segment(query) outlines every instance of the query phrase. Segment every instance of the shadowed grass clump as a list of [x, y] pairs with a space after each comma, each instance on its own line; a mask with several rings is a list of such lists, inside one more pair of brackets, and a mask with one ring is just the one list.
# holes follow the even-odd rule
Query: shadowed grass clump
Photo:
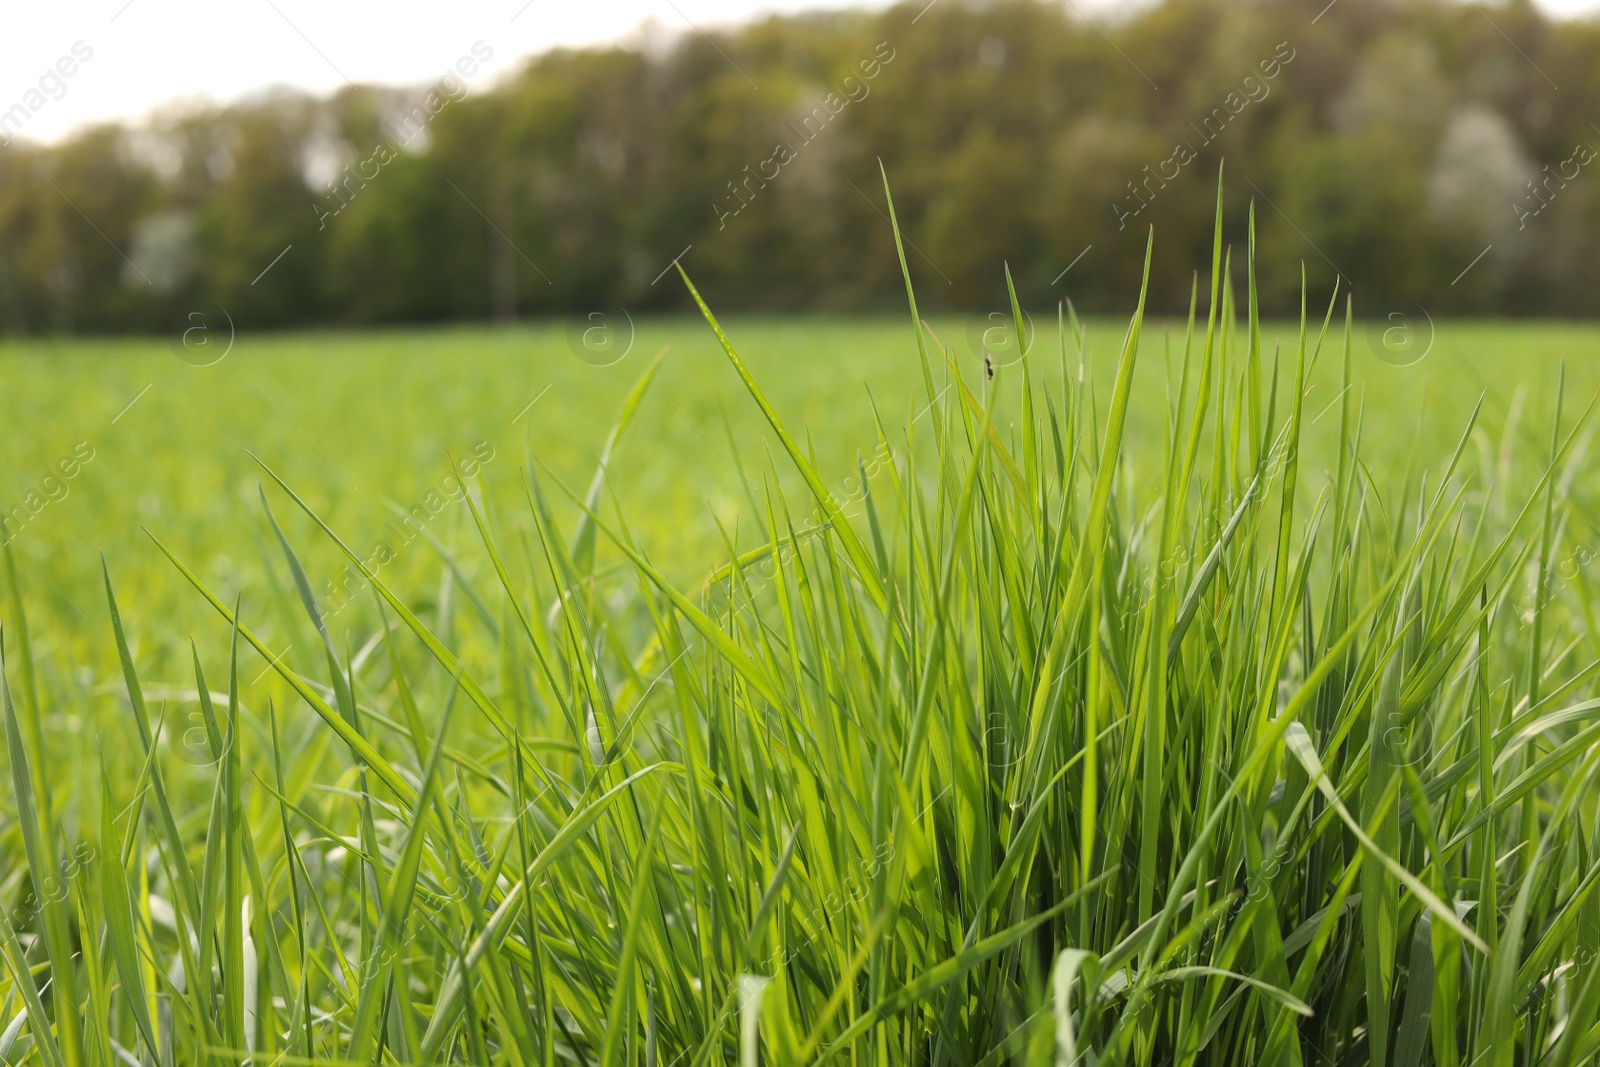
[[[465, 496], [482, 547], [447, 570], [469, 614], [456, 621], [449, 596], [416, 610], [370, 572], [372, 603], [328, 626], [289, 538], [273, 517], [284, 566], [326, 660], [316, 677], [295, 671], [251, 627], [252, 610], [213, 592], [173, 553], [167, 555], [224, 620], [232, 655], [180, 683], [145, 679], [107, 573], [106, 594], [127, 694], [122, 717], [90, 723], [35, 674], [20, 575], [12, 568], [4, 714], [13, 796], [0, 818], [6, 910], [0, 1055], [38, 1064], [472, 1063], [654, 1067], [775, 1064], [1579, 1064], [1600, 1053], [1599, 700], [1591, 698], [1600, 649], [1585, 586], [1557, 572], [1591, 409], [1554, 422], [1536, 472], [1517, 481], [1475, 468], [1474, 424], [1402, 486], [1378, 485], [1362, 464], [1348, 301], [1307, 316], [1287, 357], [1263, 359], [1252, 256], [1239, 324], [1218, 197], [1216, 242], [1204, 295], [1198, 282], [1170, 390], [1165, 440], [1143, 442], [1136, 468], [1123, 438], [1144, 307], [1129, 322], [1110, 397], [1091, 395], [1076, 321], [1063, 309], [1054, 354], [1039, 337], [1021, 364], [966, 375], [910, 306], [924, 393], [839, 496], [779, 419], [704, 302], [705, 317], [772, 428], [773, 470], [749, 497], [760, 531], [697, 589], [674, 588], [607, 492], [606, 467], [656, 368], [631, 393], [588, 490], [572, 493], [534, 462], [519, 503]], [[1343, 360], [1336, 446], [1315, 477], [1300, 451], [1307, 377], [1318, 360]], [[297, 506], [344, 547], [290, 487], [267, 469], [269, 512]], [[255, 654], [279, 677], [270, 687], [240, 680]], [[810, 491], [785, 497], [778, 464], [793, 465]], [[206, 752], [200, 766], [174, 758], [179, 735]]]

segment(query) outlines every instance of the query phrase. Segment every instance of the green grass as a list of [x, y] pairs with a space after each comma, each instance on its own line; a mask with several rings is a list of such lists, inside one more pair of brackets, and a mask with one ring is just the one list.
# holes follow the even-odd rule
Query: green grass
[[[558, 329], [248, 339], [221, 365], [196, 371], [157, 348], [87, 342], [7, 352], [5, 471], [23, 488], [84, 439], [97, 454], [9, 545], [4, 714], [13, 798], [0, 815], [3, 1056], [25, 1063], [456, 1062], [548, 1065], [1187, 1063], [1570, 1064], [1600, 1055], [1600, 825], [1593, 479], [1586, 475], [1597, 333], [1586, 326], [1443, 327], [1437, 351], [1410, 369], [1379, 365], [1325, 294], [1312, 294], [1307, 322], [1252, 328], [1245, 271], [1234, 266], [1237, 309], [1211, 318], [1204, 288], [1194, 323], [1092, 324], [1090, 341], [1042, 316], [1029, 360], [987, 376], [959, 347], [963, 324], [642, 323], [635, 357], [601, 370], [572, 359]], [[496, 451], [471, 484], [337, 613], [322, 584], [384, 537], [384, 499], [414, 505], [481, 439]]]
[[[269, 596], [261, 546], [271, 538], [254, 493], [260, 475], [244, 448], [273, 464], [353, 543], [368, 549], [381, 538], [391, 502], [414, 507], [449, 474], [447, 452], [465, 455], [481, 440], [496, 451], [480, 476], [491, 497], [519, 501], [518, 476], [531, 450], [569, 479], [586, 482], [623, 398], [649, 360], [665, 346], [670, 352], [613, 466], [612, 480], [636, 529], [670, 574], [683, 583], [698, 581], [722, 561], [718, 523], [759, 522], [743, 477], [759, 483], [770, 433], [702, 321], [642, 320], [629, 356], [611, 367], [591, 367], [572, 356], [561, 326], [241, 336], [229, 356], [212, 368], [187, 367], [160, 341], [89, 339], [0, 344], [0, 421], [13, 431], [0, 437], [0, 509], [16, 508], [81, 441], [96, 458], [14, 538], [13, 551], [36, 587], [32, 611], [65, 653], [105, 674], [113, 667], [103, 626], [98, 553], [105, 552], [141, 621], [142, 641], [157, 656], [182, 645], [210, 622], [179, 577], [158, 561], [138, 527], [159, 532], [209, 580], [256, 603]], [[1569, 356], [1571, 389], [1586, 396], [1600, 381], [1600, 328], [1584, 324], [1445, 322], [1433, 353], [1416, 367], [1390, 368], [1372, 356], [1359, 322], [1352, 357], [1353, 391], [1367, 411], [1366, 460], [1385, 484], [1399, 484], [1416, 445], [1435, 453], [1449, 447], [1481, 388], [1488, 391], [1483, 429], [1499, 445], [1518, 388], [1528, 392], [1515, 435], [1521, 451], [1534, 456], [1533, 428], [1547, 419], [1559, 357]], [[895, 432], [924, 407], [915, 340], [903, 320], [733, 320], [727, 329], [787, 424], [812, 433], [820, 471], [837, 487], [878, 444], [872, 397]], [[1159, 467], [1169, 345], [1181, 352], [1183, 322], [1152, 324], [1136, 375], [1125, 452], [1138, 472]], [[421, 544], [395, 562], [396, 583], [414, 598], [437, 593], [440, 557]], [[1098, 384], [1108, 389], [1124, 322], [1091, 321], [1086, 344]], [[1307, 420], [1322, 414], [1341, 387], [1336, 363], [1325, 359], [1313, 372]], [[300, 545], [319, 592], [345, 562], [315, 538]], [[968, 373], [976, 373], [965, 319], [933, 323]], [[446, 545], [467, 545], [476, 539], [463, 509], [453, 507], [433, 528]], [[1034, 310], [1051, 363], [1035, 371], [1059, 390], [1052, 308]], [[1308, 428], [1318, 469], [1333, 455], [1330, 413]], [[1263, 335], [1293, 344], [1295, 323], [1269, 323]], [[1140, 500], [1161, 495], [1152, 480], [1138, 473]], [[522, 509], [511, 508], [505, 521], [526, 527]], [[113, 425], [112, 421], [147, 385], [151, 389]], [[539, 403], [513, 426], [511, 419], [540, 394]], [[783, 469], [784, 486], [802, 491], [791, 470]]]

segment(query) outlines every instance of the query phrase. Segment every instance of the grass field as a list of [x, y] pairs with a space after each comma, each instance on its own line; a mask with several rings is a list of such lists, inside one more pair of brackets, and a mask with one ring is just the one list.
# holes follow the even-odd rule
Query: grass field
[[[467, 457], [483, 441], [495, 455], [480, 477], [518, 523], [518, 473], [534, 454], [570, 481], [586, 483], [624, 398], [643, 368], [665, 347], [669, 354], [612, 469], [613, 482], [645, 546], [681, 582], [702, 579], [726, 559], [718, 526], [756, 522], [748, 487], [760, 483], [772, 437], [702, 320], [642, 320], [626, 358], [604, 367], [578, 360], [563, 325], [246, 336], [215, 367], [186, 366], [164, 342], [93, 339], [0, 344], [0, 419], [11, 430], [0, 439], [0, 506], [21, 506], [59, 462], [85, 443], [95, 458], [13, 537], [19, 566], [37, 579], [35, 611], [63, 624], [55, 640], [86, 638], [99, 645], [98, 670], [110, 670], [109, 643], [83, 621], [101, 622], [99, 552], [105, 552], [129, 601], [143, 606], [152, 654], [179, 645], [211, 620], [138, 529], [145, 525], [226, 589], [254, 600], [267, 596], [261, 549], [271, 542], [256, 494], [261, 475], [245, 448], [273, 466], [357, 547], [378, 542], [394, 505], [414, 508], [450, 474], [447, 452]], [[1385, 484], [1399, 484], [1413, 455], [1432, 456], [1453, 440], [1481, 390], [1488, 394], [1482, 431], [1497, 450], [1519, 389], [1525, 391], [1515, 448], [1532, 457], [1562, 355], [1577, 395], [1600, 385], [1600, 328], [1582, 324], [1446, 322], [1428, 356], [1414, 366], [1392, 366], [1376, 358], [1359, 323], [1353, 351], [1354, 394], [1368, 411], [1367, 462]], [[809, 430], [822, 473], [839, 485], [877, 444], [873, 399], [892, 428], [924, 411], [915, 342], [901, 319], [732, 319], [726, 328], [788, 424]], [[1126, 452], [1134, 466], [1160, 466], [1160, 417], [1169, 390], [1163, 346], [1182, 343], [1182, 323], [1154, 323], [1135, 382]], [[393, 565], [409, 594], [433, 596], [442, 565], [438, 553], [420, 541]], [[1102, 389], [1108, 387], [1125, 321], [1088, 322], [1088, 356]], [[304, 549], [315, 587], [337, 580], [343, 559], [313, 539]], [[970, 319], [933, 324], [972, 375], [980, 364], [969, 348]], [[1313, 420], [1339, 392], [1336, 365], [1320, 366], [1306, 403]], [[431, 527], [446, 545], [475, 541], [465, 509], [453, 507]], [[1055, 373], [1054, 308], [1037, 313], [1048, 363], [1040, 375]], [[1323, 417], [1308, 428], [1312, 442], [1325, 442], [1334, 420]], [[1263, 335], [1293, 340], [1294, 324], [1268, 323]], [[1309, 458], [1322, 463], [1333, 451], [1312, 445]], [[789, 489], [801, 488], [789, 469], [778, 465]], [[74, 654], [89, 658], [93, 644], [74, 644]]]
[[[729, 320], [726, 347], [704, 320], [642, 321], [627, 359], [600, 368], [575, 357], [564, 326], [244, 337], [220, 364], [192, 368], [158, 342], [70, 341], [0, 349], [0, 498], [28, 508], [10, 540], [5, 718], [13, 800], [0, 808], [0, 893], [6, 904], [0, 1054], [41, 1064], [387, 1062], [626, 1065], [801, 1064], [1579, 1063], [1600, 1052], [1600, 703], [1591, 698], [1600, 649], [1589, 565], [1600, 545], [1587, 406], [1600, 383], [1600, 328], [1539, 323], [1443, 323], [1426, 359], [1396, 368], [1372, 354], [1367, 328], [1266, 323], [1255, 361], [1244, 311], [1213, 337], [1201, 298], [1198, 324], [1098, 322], [1067, 338], [1043, 314], [1030, 356], [987, 379], [963, 321], [935, 322], [921, 344], [907, 320]], [[626, 423], [585, 518], [581, 499], [618, 419]], [[328, 587], [359, 560], [377, 575], [349, 598]], [[458, 500], [446, 455], [477, 461]], [[428, 521], [401, 535], [391, 505]]]

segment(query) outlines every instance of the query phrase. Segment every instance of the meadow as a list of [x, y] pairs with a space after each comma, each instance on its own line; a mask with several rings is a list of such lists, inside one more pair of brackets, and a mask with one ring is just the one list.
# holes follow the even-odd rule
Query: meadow
[[1393, 367], [1322, 293], [1303, 322], [1254, 324], [1240, 266], [1225, 308], [1202, 274], [1193, 321], [1074, 321], [1040, 309], [1027, 358], [986, 371], [967, 320], [867, 319], [641, 320], [626, 359], [578, 359], [569, 325], [243, 336], [220, 363], [192, 367], [161, 342], [57, 340], [0, 349], [3, 500], [38, 501], [7, 545], [5, 726], [12, 787], [0, 819], [4, 924], [0, 1051], [10, 1062], [79, 1063], [724, 1063], [1579, 1063], [1600, 1051], [1600, 812], [1593, 560], [1600, 538], [1588, 457], [1600, 328], [1555, 323], [1443, 321], [1425, 359]]
[[[656, 354], [667, 354], [610, 473], [613, 486], [658, 562], [681, 583], [703, 579], [726, 559], [719, 527], [760, 521], [750, 499], [765, 470], [771, 434], [701, 319], [638, 320], [626, 355], [586, 353], [570, 323], [239, 335], [227, 357], [211, 367], [185, 364], [165, 340], [61, 339], [0, 343], [0, 420], [12, 430], [0, 439], [0, 508], [10, 512], [34, 492], [49, 503], [9, 538], [20, 567], [35, 579], [34, 610], [52, 619], [52, 640], [99, 642], [74, 648], [103, 673], [113, 666], [103, 632], [99, 554], [104, 552], [128, 597], [146, 608], [152, 652], [180, 646], [210, 622], [184, 581], [162, 562], [139, 529], [147, 526], [220, 586], [254, 600], [269, 595], [270, 532], [255, 493], [262, 476], [246, 449], [277, 469], [339, 531], [364, 550], [381, 539], [395, 507], [413, 509], [451, 475], [450, 454], [467, 459], [480, 441], [495, 455], [478, 476], [490, 499], [517, 500], [519, 473], [535, 456], [569, 480], [587, 482], [628, 391]], [[1481, 391], [1487, 395], [1483, 429], [1497, 450], [1508, 447], [1502, 429], [1515, 421], [1515, 449], [1530, 456], [1564, 356], [1571, 388], [1582, 394], [1600, 384], [1600, 329], [1581, 323], [1452, 320], [1437, 324], [1435, 346], [1420, 363], [1398, 366], [1378, 359], [1367, 324], [1358, 322], [1352, 348], [1352, 395], [1367, 408], [1367, 465], [1389, 485], [1405, 478], [1409, 460], [1451, 444]], [[809, 433], [820, 470], [840, 494], [857, 458], [878, 447], [874, 401], [888, 424], [900, 427], [925, 410], [915, 341], [901, 318], [733, 318], [724, 324], [786, 423]], [[1135, 371], [1126, 453], [1133, 469], [1158, 466], [1170, 347], [1182, 343], [1183, 322], [1151, 322], [1145, 355]], [[1085, 372], [1108, 389], [1125, 320], [1095, 319], [1085, 322]], [[442, 564], [438, 552], [421, 542], [392, 565], [408, 594], [434, 596]], [[982, 372], [970, 338], [992, 320], [976, 315], [930, 323], [969, 375]], [[314, 540], [303, 548], [318, 593], [341, 578], [346, 560]], [[1340, 391], [1339, 368], [1327, 360], [1315, 369], [1306, 402], [1314, 419]], [[94, 454], [56, 502], [41, 481], [83, 444]], [[475, 539], [464, 508], [446, 511], [431, 529], [446, 545]], [[1032, 311], [1051, 359], [1038, 372], [1059, 385], [1054, 307]], [[1294, 343], [1295, 323], [1268, 322], [1262, 335]], [[1335, 422], [1323, 417], [1306, 431], [1321, 446]], [[778, 474], [792, 491], [800, 481], [780, 464]], [[1319, 463], [1332, 449], [1310, 448]]]

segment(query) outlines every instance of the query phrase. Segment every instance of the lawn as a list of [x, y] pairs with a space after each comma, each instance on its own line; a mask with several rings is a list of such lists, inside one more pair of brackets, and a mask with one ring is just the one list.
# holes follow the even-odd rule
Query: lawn
[[[262, 549], [271, 540], [255, 493], [261, 475], [246, 449], [284, 476], [351, 544], [366, 549], [381, 540], [393, 505], [415, 508], [450, 475], [448, 454], [466, 458], [481, 442], [493, 457], [480, 473], [488, 497], [521, 522], [518, 472], [536, 458], [572, 484], [586, 484], [626, 394], [652, 357], [667, 348], [666, 360], [614, 462], [613, 483], [643, 544], [682, 583], [702, 579], [726, 559], [719, 527], [749, 526], [773, 439], [702, 320], [642, 320], [626, 356], [575, 357], [570, 328], [558, 324], [241, 336], [225, 359], [208, 368], [185, 365], [163, 341], [79, 339], [1, 344], [0, 502], [8, 513], [34, 493], [49, 502], [14, 535], [13, 548], [38, 612], [52, 619], [51, 642], [90, 640], [72, 653], [102, 673], [114, 666], [103, 629], [98, 553], [104, 553], [130, 606], [137, 605], [153, 655], [211, 621], [188, 587], [139, 531], [147, 526], [220, 587], [257, 603], [265, 597]], [[1575, 396], [1600, 386], [1600, 328], [1583, 324], [1446, 322], [1423, 361], [1399, 368], [1377, 360], [1359, 323], [1353, 349], [1353, 391], [1368, 408], [1367, 461], [1383, 484], [1398, 487], [1410, 460], [1449, 448], [1480, 390], [1488, 393], [1482, 427], [1496, 448], [1521, 388], [1518, 449], [1533, 456], [1561, 356]], [[838, 487], [877, 446], [873, 402], [891, 431], [924, 410], [916, 348], [903, 319], [731, 319], [726, 328], [786, 422], [809, 432], [820, 470]], [[1152, 324], [1135, 382], [1127, 452], [1135, 472], [1161, 462], [1159, 415], [1167, 399], [1167, 346], [1181, 356], [1182, 322]], [[1325, 464], [1333, 418], [1316, 418], [1339, 392], [1337, 360], [1319, 365], [1307, 401], [1310, 462]], [[436, 593], [441, 558], [422, 540], [393, 564], [408, 594]], [[1088, 322], [1088, 351], [1099, 387], [1108, 387], [1125, 321]], [[303, 550], [316, 589], [336, 580], [344, 560], [315, 538]], [[1040, 375], [1059, 381], [1054, 308], [1038, 312]], [[973, 376], [980, 362], [971, 351], [972, 319], [933, 324]], [[474, 541], [465, 509], [452, 506], [430, 527], [446, 545]], [[94, 456], [52, 501], [44, 479], [81, 444]], [[1293, 323], [1264, 325], [1264, 338], [1293, 338]], [[789, 464], [777, 465], [790, 490], [800, 487]], [[1140, 497], [1159, 496], [1145, 478]]]

